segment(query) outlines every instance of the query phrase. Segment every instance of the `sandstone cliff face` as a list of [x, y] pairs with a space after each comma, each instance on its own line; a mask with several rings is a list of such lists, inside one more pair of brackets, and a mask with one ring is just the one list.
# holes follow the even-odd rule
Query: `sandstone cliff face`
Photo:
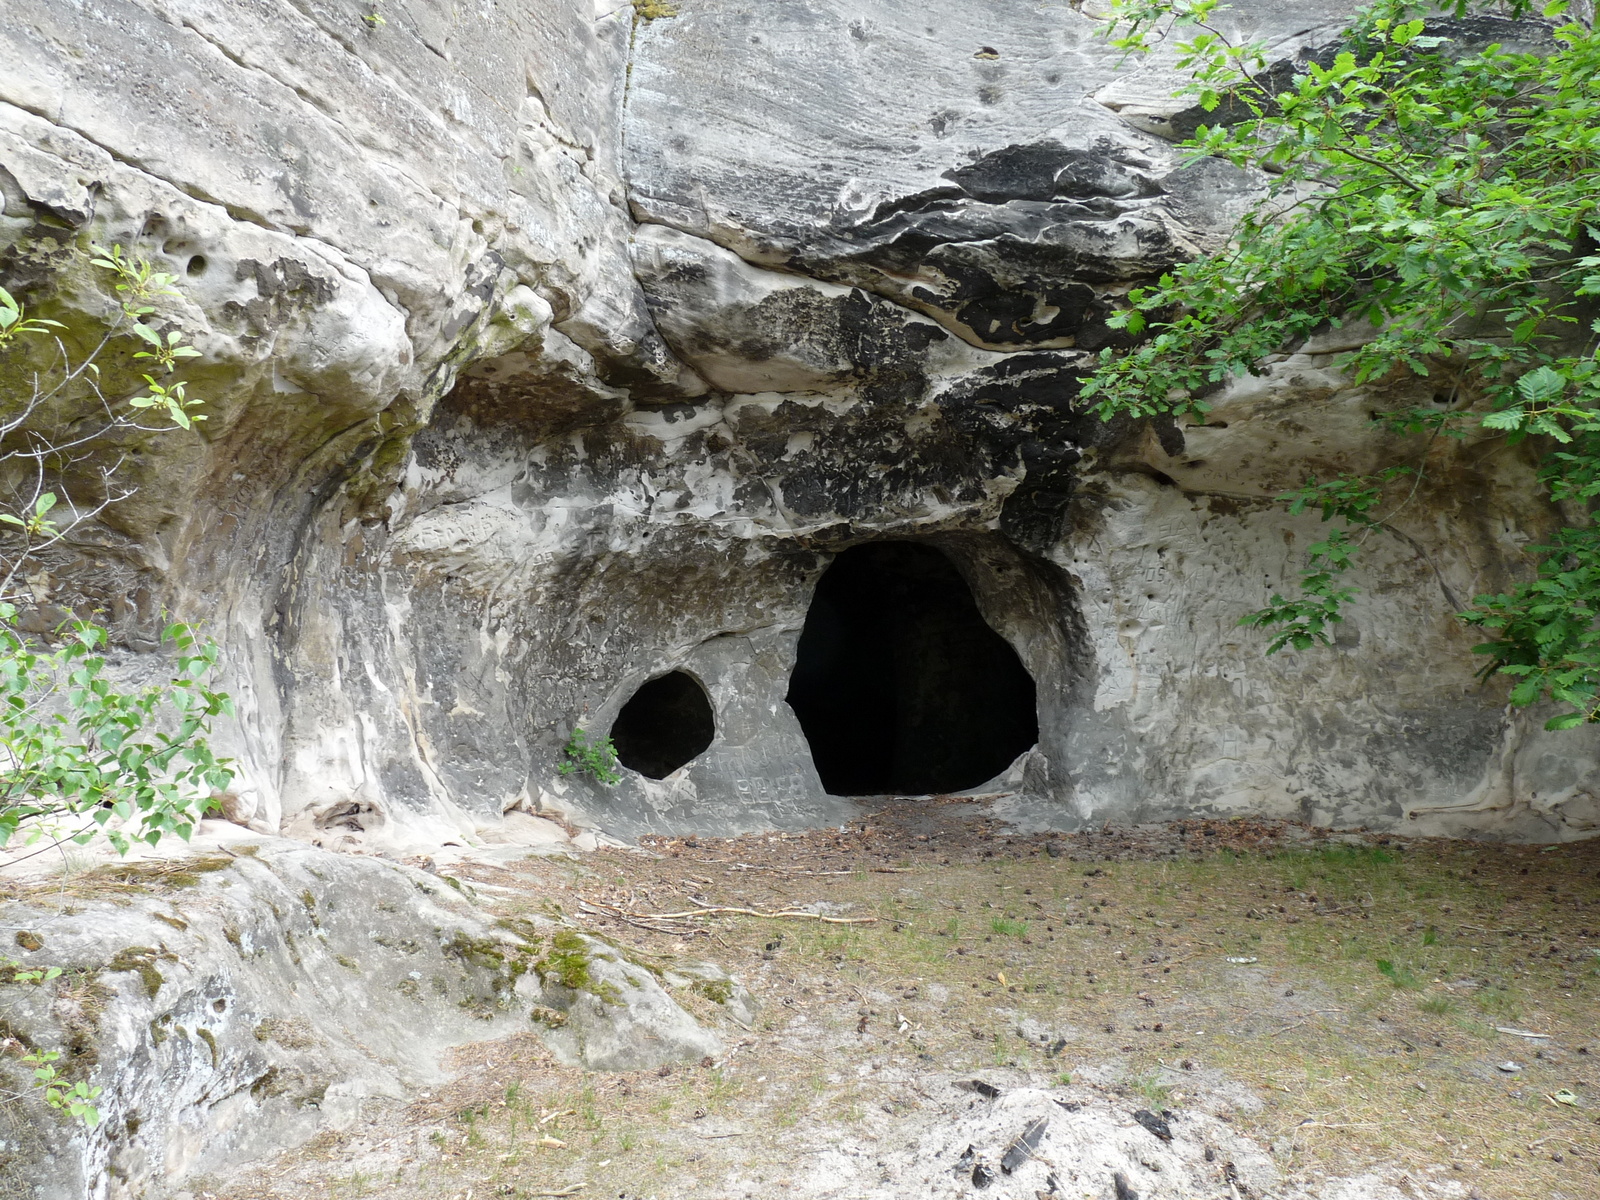
[[[224, 737], [242, 767], [234, 816], [323, 841], [422, 846], [472, 838], [512, 807], [560, 809], [609, 832], [716, 831], [837, 821], [853, 802], [825, 792], [806, 733], [785, 700], [816, 582], [847, 547], [910, 539], [943, 552], [1034, 682], [1038, 744], [1000, 778], [1013, 817], [1034, 827], [1249, 811], [1400, 830], [1547, 838], [1584, 837], [1600, 822], [1590, 733], [1550, 735], [1473, 678], [1472, 635], [1450, 614], [1513, 577], [1551, 520], [1520, 452], [1473, 442], [1431, 450], [1427, 480], [1368, 552], [1360, 600], [1335, 649], [1268, 659], [1236, 618], [1291, 582], [1318, 527], [1270, 499], [1310, 475], [1380, 465], [1397, 453], [1367, 418], [1401, 398], [1335, 376], [1332, 344], [1308, 346], [1227, 392], [1203, 426], [1105, 426], [1078, 411], [1075, 392], [1119, 292], [1184, 256], [1220, 244], [1258, 182], [1228, 166], [1186, 163], [1165, 137], [1187, 120], [1162, 64], [1120, 64], [1081, 11], [1024, 4], [694, 0], [676, 17], [648, 20], [609, 0], [466, 9], [427, 2], [311, 5], [110, 2], [92, 20], [60, 0], [17, 0], [0, 35], [0, 273], [30, 301], [83, 321], [104, 316], [80, 252], [90, 239], [121, 242], [183, 277], [181, 319], [205, 354], [192, 386], [212, 407], [203, 439], [151, 439], [129, 461], [140, 494], [49, 562], [40, 605], [108, 605], [137, 667], [164, 605], [205, 620], [227, 648], [241, 719]], [[681, 769], [604, 788], [556, 774], [573, 726], [604, 733], [642, 683], [677, 669], [703, 688], [716, 722], [712, 744]], [[1336, 31], [1342, 11], [1311, 3], [1238, 5], [1234, 19], [1290, 56]]]

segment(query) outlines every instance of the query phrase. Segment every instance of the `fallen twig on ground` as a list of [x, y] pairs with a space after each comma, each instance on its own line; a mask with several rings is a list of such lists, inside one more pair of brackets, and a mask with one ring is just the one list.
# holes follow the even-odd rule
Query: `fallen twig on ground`
[[743, 915], [766, 919], [810, 919], [825, 923], [850, 925], [876, 923], [877, 917], [834, 917], [799, 909], [789, 909], [767, 912], [745, 907], [705, 905], [693, 909], [670, 913], [641, 913], [622, 910], [597, 902], [579, 901], [584, 905], [623, 919], [637, 921], [677, 921], [699, 916], [722, 915]]
[[818, 871], [783, 868], [735, 862], [724, 862], [716, 860], [701, 860], [695, 861], [711, 865], [720, 865], [731, 871], [751, 871], [788, 876], [847, 876], [856, 873], [850, 870]]
[[1273, 1031], [1273, 1037], [1303, 1025], [1313, 1017], [1345, 1012], [1341, 1009], [1325, 1009], [1323, 1010], [1315, 1010], [1304, 1014], [1296, 1020]]
[[616, 920], [636, 928], [655, 933], [684, 938], [698, 935], [711, 937], [710, 931], [693, 925], [685, 924], [652, 924], [629, 913], [625, 910], [598, 902], [579, 900], [578, 907], [581, 912]]

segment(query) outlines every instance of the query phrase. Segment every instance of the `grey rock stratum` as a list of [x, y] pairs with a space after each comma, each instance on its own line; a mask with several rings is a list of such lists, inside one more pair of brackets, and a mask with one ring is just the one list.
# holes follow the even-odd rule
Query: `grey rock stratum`
[[[109, 303], [84, 261], [88, 241], [117, 242], [181, 277], [174, 309], [204, 355], [190, 375], [212, 414], [201, 438], [156, 437], [131, 447], [126, 468], [139, 493], [50, 557], [33, 585], [43, 616], [87, 603], [112, 614], [127, 672], [144, 671], [163, 608], [204, 620], [225, 648], [240, 718], [220, 735], [242, 768], [228, 813], [262, 831], [391, 851], [481, 840], [512, 810], [555, 812], [610, 835], [794, 827], [839, 820], [859, 793], [987, 787], [1028, 828], [1248, 812], [1405, 831], [1566, 840], [1600, 822], [1591, 733], [1552, 735], [1473, 677], [1472, 636], [1451, 614], [1513, 578], [1552, 521], [1524, 451], [1468, 441], [1434, 449], [1426, 483], [1369, 550], [1359, 604], [1334, 649], [1268, 659], [1236, 620], [1294, 577], [1318, 524], [1272, 502], [1307, 476], [1379, 465], [1395, 450], [1367, 416], [1427, 391], [1354, 386], [1329, 367], [1336, 344], [1307, 345], [1226, 392], [1204, 425], [1100, 425], [1075, 400], [1088, 356], [1117, 337], [1104, 318], [1129, 285], [1221, 242], [1259, 182], [1230, 166], [1185, 163], [1168, 138], [1187, 120], [1167, 60], [1125, 64], [1096, 37], [1092, 6], [893, 0], [684, 0], [679, 15], [647, 21], [613, 0], [469, 7], [410, 0], [299, 4], [207, 0], [13, 0], [0, 33], [0, 276], [32, 305], [82, 326], [103, 319]], [[1229, 18], [1288, 59], [1338, 28], [1340, 6], [1249, 1]], [[576, 726], [634, 739], [616, 788], [557, 773]]]

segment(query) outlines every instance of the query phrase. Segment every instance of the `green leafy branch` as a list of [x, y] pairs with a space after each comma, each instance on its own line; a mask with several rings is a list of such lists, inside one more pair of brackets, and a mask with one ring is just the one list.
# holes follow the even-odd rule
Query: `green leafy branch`
[[65, 328], [60, 322], [46, 319], [28, 317], [24, 306], [3, 288], [0, 288], [0, 349], [5, 349], [16, 337], [28, 335], [46, 335], [52, 329]]
[[1313, 479], [1301, 488], [1278, 495], [1277, 500], [1287, 503], [1292, 514], [1298, 515], [1312, 508], [1320, 509], [1322, 522], [1342, 522], [1307, 549], [1307, 565], [1301, 577], [1299, 597], [1287, 598], [1274, 592], [1267, 607], [1240, 617], [1239, 625], [1275, 630], [1266, 652], [1269, 656], [1289, 647], [1298, 651], [1333, 642], [1328, 626], [1343, 620], [1342, 609], [1359, 590], [1337, 582], [1352, 565], [1359, 546], [1384, 522], [1371, 514], [1381, 501], [1386, 483], [1412, 472], [1408, 467], [1391, 467], [1370, 476], [1342, 477], [1320, 483]]
[[[1195, 159], [1210, 156], [1265, 171], [1271, 183], [1225, 250], [1180, 265], [1130, 297], [1111, 323], [1141, 338], [1131, 349], [1106, 349], [1083, 393], [1101, 417], [1204, 414], [1216, 391], [1330, 328], [1361, 321], [1375, 331], [1334, 363], [1354, 381], [1404, 390], [1408, 381], [1448, 379], [1443, 409], [1413, 406], [1385, 418], [1395, 433], [1537, 440], [1544, 486], [1576, 516], [1548, 544], [1534, 548], [1535, 578], [1499, 596], [1479, 596], [1463, 619], [1490, 632], [1488, 672], [1512, 675], [1514, 704], [1552, 699], [1572, 709], [1550, 722], [1558, 728], [1600, 718], [1599, 537], [1588, 513], [1600, 491], [1600, 377], [1594, 297], [1600, 295], [1600, 192], [1600, 40], [1583, 24], [1555, 27], [1551, 53], [1452, 43], [1403, 0], [1385, 0], [1358, 15], [1338, 45], [1291, 70], [1264, 69], [1264, 48], [1226, 39], [1214, 0], [1126, 0], [1114, 6], [1108, 37], [1131, 54], [1188, 31], [1177, 50], [1201, 109], [1217, 116], [1187, 143]], [[1311, 547], [1300, 598], [1273, 600], [1243, 622], [1273, 632], [1268, 651], [1329, 643], [1328, 629], [1357, 591], [1338, 581], [1375, 525], [1373, 479], [1351, 478], [1284, 494], [1292, 508], [1319, 507], [1337, 527]], [[1465, 2], [1445, 6], [1461, 17]]]
[[16, 608], [0, 603], [0, 751], [7, 766], [0, 768], [0, 847], [25, 827], [29, 843], [43, 837], [85, 843], [100, 833], [122, 854], [134, 840], [153, 845], [168, 833], [187, 840], [214, 792], [224, 790], [234, 777], [229, 760], [216, 757], [207, 740], [213, 718], [233, 713], [231, 698], [207, 685], [218, 664], [219, 650], [213, 642], [200, 640], [189, 626], [176, 622], [163, 631], [163, 643], [172, 649], [174, 672], [165, 683], [131, 691], [119, 689], [105, 674], [107, 631], [83, 620], [70, 623], [58, 648], [42, 648], [15, 629]]
[[[46, 843], [41, 850], [103, 836], [121, 854], [135, 841], [153, 845], [169, 834], [187, 840], [216, 793], [232, 783], [232, 764], [214, 753], [208, 741], [214, 717], [233, 714], [230, 698], [210, 685], [219, 662], [219, 648], [183, 623], [170, 624], [161, 635], [173, 672], [164, 682], [141, 688], [120, 687], [107, 672], [108, 632], [90, 620], [68, 620], [49, 640], [23, 632], [14, 584], [39, 560], [40, 554], [131, 491], [115, 482], [123, 459], [103, 454], [110, 435], [135, 430], [192, 429], [204, 416], [173, 375], [181, 361], [199, 356], [180, 328], [157, 329], [150, 320], [160, 300], [177, 295], [176, 277], [122, 251], [95, 245], [91, 264], [110, 273], [118, 314], [87, 353], [75, 358], [66, 348], [64, 323], [31, 315], [11, 293], [0, 288], [0, 361], [8, 366], [36, 359], [39, 341], [54, 342], [55, 360], [33, 374], [9, 372], [0, 395], [0, 464], [14, 481], [20, 460], [32, 481], [13, 491], [11, 510], [0, 513], [0, 845]], [[46, 1105], [94, 1128], [99, 1122], [98, 1087], [61, 1077], [57, 1052], [28, 1049], [21, 1057]], [[131, 358], [148, 366], [145, 392], [118, 401], [102, 386], [101, 357], [123, 335], [139, 345]], [[64, 484], [88, 460], [99, 462], [101, 494], [87, 504], [74, 503]], [[45, 984], [63, 974], [57, 966], [28, 967], [3, 959], [13, 983]], [[165, 418], [159, 425], [140, 424], [145, 412]]]
[[[21, 536], [0, 546], [0, 600], [19, 600], [14, 588], [20, 567], [132, 492], [115, 480], [124, 460], [105, 454], [113, 435], [130, 431], [157, 432], [175, 427], [188, 430], [205, 418], [202, 399], [188, 395], [185, 382], [171, 378], [183, 361], [200, 356], [185, 331], [168, 321], [164, 331], [151, 324], [161, 302], [179, 296], [176, 276], [124, 251], [121, 245], [90, 244], [89, 263], [107, 274], [117, 305], [115, 318], [87, 352], [74, 356], [67, 348], [64, 323], [32, 315], [10, 292], [0, 287], [0, 356], [25, 365], [39, 341], [54, 345], [54, 360], [26, 377], [20, 394], [8, 391], [0, 411], [0, 465], [17, 464], [25, 469], [9, 472], [12, 483], [11, 511], [0, 514], [0, 521]], [[138, 346], [130, 358], [148, 366], [143, 389], [121, 399], [109, 393], [102, 377], [102, 361], [118, 339], [132, 337]], [[99, 493], [80, 504], [67, 494], [64, 481], [70, 476], [99, 475]], [[148, 414], [162, 418], [156, 423], [144, 423]]]
[[41, 1090], [46, 1105], [84, 1123], [91, 1129], [97, 1127], [102, 1116], [94, 1103], [104, 1089], [81, 1080], [68, 1083], [53, 1064], [61, 1058], [58, 1052], [30, 1050], [22, 1056], [22, 1062], [32, 1069], [34, 1086]]

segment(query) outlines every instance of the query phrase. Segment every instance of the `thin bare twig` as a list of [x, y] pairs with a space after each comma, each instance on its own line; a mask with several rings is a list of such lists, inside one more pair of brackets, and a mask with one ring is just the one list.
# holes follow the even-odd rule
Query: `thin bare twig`
[[[639, 920], [668, 921], [715, 915], [743, 915], [766, 919], [807, 919], [832, 924], [852, 925], [856, 924], [877, 923], [877, 917], [863, 917], [855, 918], [833, 917], [804, 910], [788, 909], [770, 912], [744, 907], [732, 906], [702, 905], [694, 909], [670, 913], [638, 913], [618, 909], [612, 910], [617, 916]], [[584, 901], [594, 907], [605, 910], [613, 907]]]

